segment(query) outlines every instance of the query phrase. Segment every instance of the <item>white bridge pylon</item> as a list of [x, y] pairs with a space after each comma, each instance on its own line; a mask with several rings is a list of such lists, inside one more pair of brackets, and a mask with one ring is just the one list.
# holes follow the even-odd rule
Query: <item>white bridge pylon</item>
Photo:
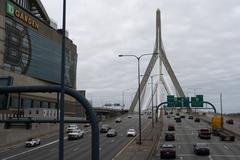
[[[167, 72], [170, 77], [176, 91], [176, 95], [178, 96], [185, 97], [184, 93], [177, 79], [169, 62], [166, 56], [166, 53], [163, 46], [161, 35], [161, 20], [160, 11], [161, 10], [157, 9], [156, 14], [156, 38], [155, 42], [154, 53], [158, 53], [159, 56], [152, 55], [151, 59], [146, 69], [143, 77], [140, 84], [140, 93], [142, 96], [142, 92], [145, 87], [148, 80], [153, 69], [158, 58], [159, 58], [159, 65], [160, 69], [159, 80], [160, 84], [162, 84], [168, 95], [169, 93], [170, 95], [170, 91], [168, 86], [163, 76], [162, 71], [162, 64], [163, 64]], [[133, 112], [138, 102], [138, 94], [139, 90], [137, 90], [130, 107], [129, 110], [129, 112]], [[156, 94], [157, 92], [157, 88], [155, 93]], [[162, 92], [164, 91], [159, 91]]]

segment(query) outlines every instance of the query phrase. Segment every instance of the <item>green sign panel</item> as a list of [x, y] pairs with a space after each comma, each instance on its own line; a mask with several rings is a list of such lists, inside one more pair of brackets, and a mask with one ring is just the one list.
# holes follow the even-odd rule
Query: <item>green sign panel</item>
[[198, 107], [203, 107], [203, 95], [196, 95], [196, 99]]
[[175, 105], [175, 100], [173, 95], [168, 95], [167, 98], [167, 107], [174, 107]]
[[190, 107], [189, 101], [189, 97], [182, 97], [183, 99], [183, 107]]
[[[174, 97], [173, 95], [169, 95], [168, 97], [167, 95], [167, 107], [190, 107], [190, 100], [189, 102], [190, 98], [188, 97]], [[191, 107], [203, 107], [203, 95], [196, 95], [196, 97], [191, 97]]]
[[6, 7], [7, 11], [6, 10], [7, 14], [12, 15], [10, 16], [14, 16], [14, 9], [13, 4], [9, 1], [7, 1], [7, 9]]
[[191, 107], [203, 107], [203, 95], [196, 95], [196, 97], [191, 97]]

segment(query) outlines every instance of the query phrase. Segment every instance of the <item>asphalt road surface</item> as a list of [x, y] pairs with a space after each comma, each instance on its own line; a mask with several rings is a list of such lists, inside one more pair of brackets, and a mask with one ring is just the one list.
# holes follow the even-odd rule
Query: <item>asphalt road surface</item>
[[[183, 118], [181, 123], [176, 123], [173, 117], [169, 118], [168, 119], [165, 115], [164, 118], [164, 127], [163, 132], [167, 131], [167, 128], [168, 124], [175, 124], [175, 136], [176, 140], [171, 142], [166, 142], [164, 139], [164, 133], [162, 133], [162, 137], [158, 145], [157, 154], [156, 152], [155, 160], [160, 159], [160, 155], [159, 146], [164, 143], [170, 144], [174, 144], [176, 147], [177, 158], [175, 159], [184, 160], [239, 160], [240, 158], [240, 144], [239, 137], [236, 137], [235, 142], [224, 141], [220, 141], [218, 137], [211, 135], [211, 139], [210, 140], [206, 139], [199, 139], [197, 130], [201, 129], [202, 128], [210, 128], [209, 124], [206, 123], [202, 121], [198, 123], [193, 120], [188, 119], [188, 115], [184, 120]], [[208, 156], [203, 156], [195, 155], [193, 151], [193, 144], [197, 143], [198, 142], [203, 142], [208, 144], [210, 149], [210, 155]]]
[[[32, 147], [28, 148], [24, 147], [24, 144], [19, 144], [9, 149], [4, 150], [0, 151], [0, 160], [58, 160], [58, 136], [57, 135], [50, 137], [41, 139], [41, 146]], [[103, 124], [108, 124], [113, 128], [117, 130], [118, 134], [116, 137], [106, 137], [106, 133], [100, 133], [100, 159], [105, 160], [110, 160], [133, 138], [128, 136], [127, 138], [126, 133], [129, 128], [135, 128], [138, 133], [138, 115], [136, 114], [131, 116], [133, 117], [128, 119], [127, 115], [122, 116], [122, 123], [115, 123], [115, 119], [109, 120]], [[82, 127], [85, 131], [84, 137], [81, 139], [68, 141], [66, 136], [65, 138], [64, 145], [64, 160], [71, 160], [75, 159], [82, 160], [91, 160], [91, 127], [86, 128]], [[152, 119], [147, 119], [147, 115], [142, 115], [142, 128], [144, 128]]]

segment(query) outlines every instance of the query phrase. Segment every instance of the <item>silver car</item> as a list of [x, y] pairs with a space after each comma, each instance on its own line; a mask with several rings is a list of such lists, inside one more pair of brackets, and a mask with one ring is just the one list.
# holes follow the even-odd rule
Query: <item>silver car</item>
[[39, 138], [32, 138], [28, 139], [25, 143], [25, 147], [33, 147], [39, 145], [40, 145], [41, 141]]

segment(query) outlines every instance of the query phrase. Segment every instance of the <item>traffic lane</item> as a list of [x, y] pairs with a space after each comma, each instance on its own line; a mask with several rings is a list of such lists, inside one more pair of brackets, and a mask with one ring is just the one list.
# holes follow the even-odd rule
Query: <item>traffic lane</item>
[[[35, 151], [33, 151], [30, 153], [23, 156], [18, 157], [17, 159], [32, 159], [30, 158], [39, 159], [45, 159], [43, 158], [47, 157], [47, 159], [56, 159], [58, 154], [58, 143], [56, 143], [55, 146], [52, 146], [51, 144], [51, 148], [46, 148], [47, 152], [45, 152], [45, 153], [41, 151], [43, 149], [38, 150], [35, 154]], [[68, 155], [73, 155], [67, 153], [68, 151], [72, 153], [73, 152], [79, 151], [83, 150], [78, 148], [79, 144], [78, 143], [73, 142], [68, 143], [68, 141], [65, 141], [65, 156], [67, 159]], [[80, 145], [84, 145], [85, 146], [79, 148], [86, 148], [86, 144], [90, 144], [90, 135], [87, 142], [88, 143], [83, 143], [85, 139], [79, 141], [81, 142]], [[90, 155], [90, 145], [88, 145], [87, 149], [83, 149], [86, 151], [89, 151], [89, 154], [86, 154], [86, 152], [83, 152], [85, 153], [80, 155]], [[138, 123], [134, 122], [132, 123], [136, 124]], [[124, 130], [125, 134], [127, 133]], [[77, 141], [75, 142], [79, 142], [78, 141], [77, 139]], [[129, 123], [128, 124], [129, 126]]]
[[[186, 122], [183, 118], [184, 127], [182, 126], [178, 123], [177, 127], [176, 128], [176, 137], [178, 137], [175, 143], [175, 144], [177, 148], [177, 153], [180, 159], [196, 159], [200, 157], [193, 154], [193, 144], [197, 142], [204, 142], [209, 144], [211, 154], [206, 158], [206, 156], [204, 157], [201, 156], [201, 158], [208, 159], [230, 159], [230, 160], [239, 158], [239, 154], [234, 151], [239, 151], [239, 146], [238, 144], [236, 148], [236, 143], [230, 143], [232, 142], [226, 144], [226, 142], [219, 143], [219, 137], [214, 137], [213, 135], [211, 140], [207, 140], [199, 139], [198, 137], [197, 130], [201, 128], [209, 127], [209, 125], [203, 122], [204, 123], [199, 123], [197, 126], [195, 122], [187, 121]], [[186, 132], [190, 132], [192, 129], [192, 134], [183, 134], [183, 132], [187, 129], [191, 129]], [[180, 142], [182, 139], [185, 143]], [[232, 149], [231, 145], [234, 145]], [[191, 143], [186, 143], [186, 142], [190, 142]], [[232, 152], [228, 151], [232, 150]], [[184, 123], [188, 123], [186, 124], [184, 124]], [[179, 141], [180, 143], [177, 142]]]
[[[113, 138], [115, 139], [109, 138], [108, 138], [112, 143], [113, 141], [112, 145], [105, 149], [102, 149], [101, 154], [101, 159], [112, 159], [126, 144], [134, 138], [135, 137], [127, 137], [126, 132], [126, 130], [124, 134], [123, 132], [123, 136], [118, 137], [118, 136]], [[149, 121], [150, 123], [149, 119], [143, 118], [142, 125], [142, 132], [144, 128], [149, 124], [150, 124]], [[134, 120], [135, 128], [138, 128], [138, 118], [135, 122]], [[138, 131], [137, 129], [136, 131]], [[138, 135], [138, 132], [137, 133]]]

